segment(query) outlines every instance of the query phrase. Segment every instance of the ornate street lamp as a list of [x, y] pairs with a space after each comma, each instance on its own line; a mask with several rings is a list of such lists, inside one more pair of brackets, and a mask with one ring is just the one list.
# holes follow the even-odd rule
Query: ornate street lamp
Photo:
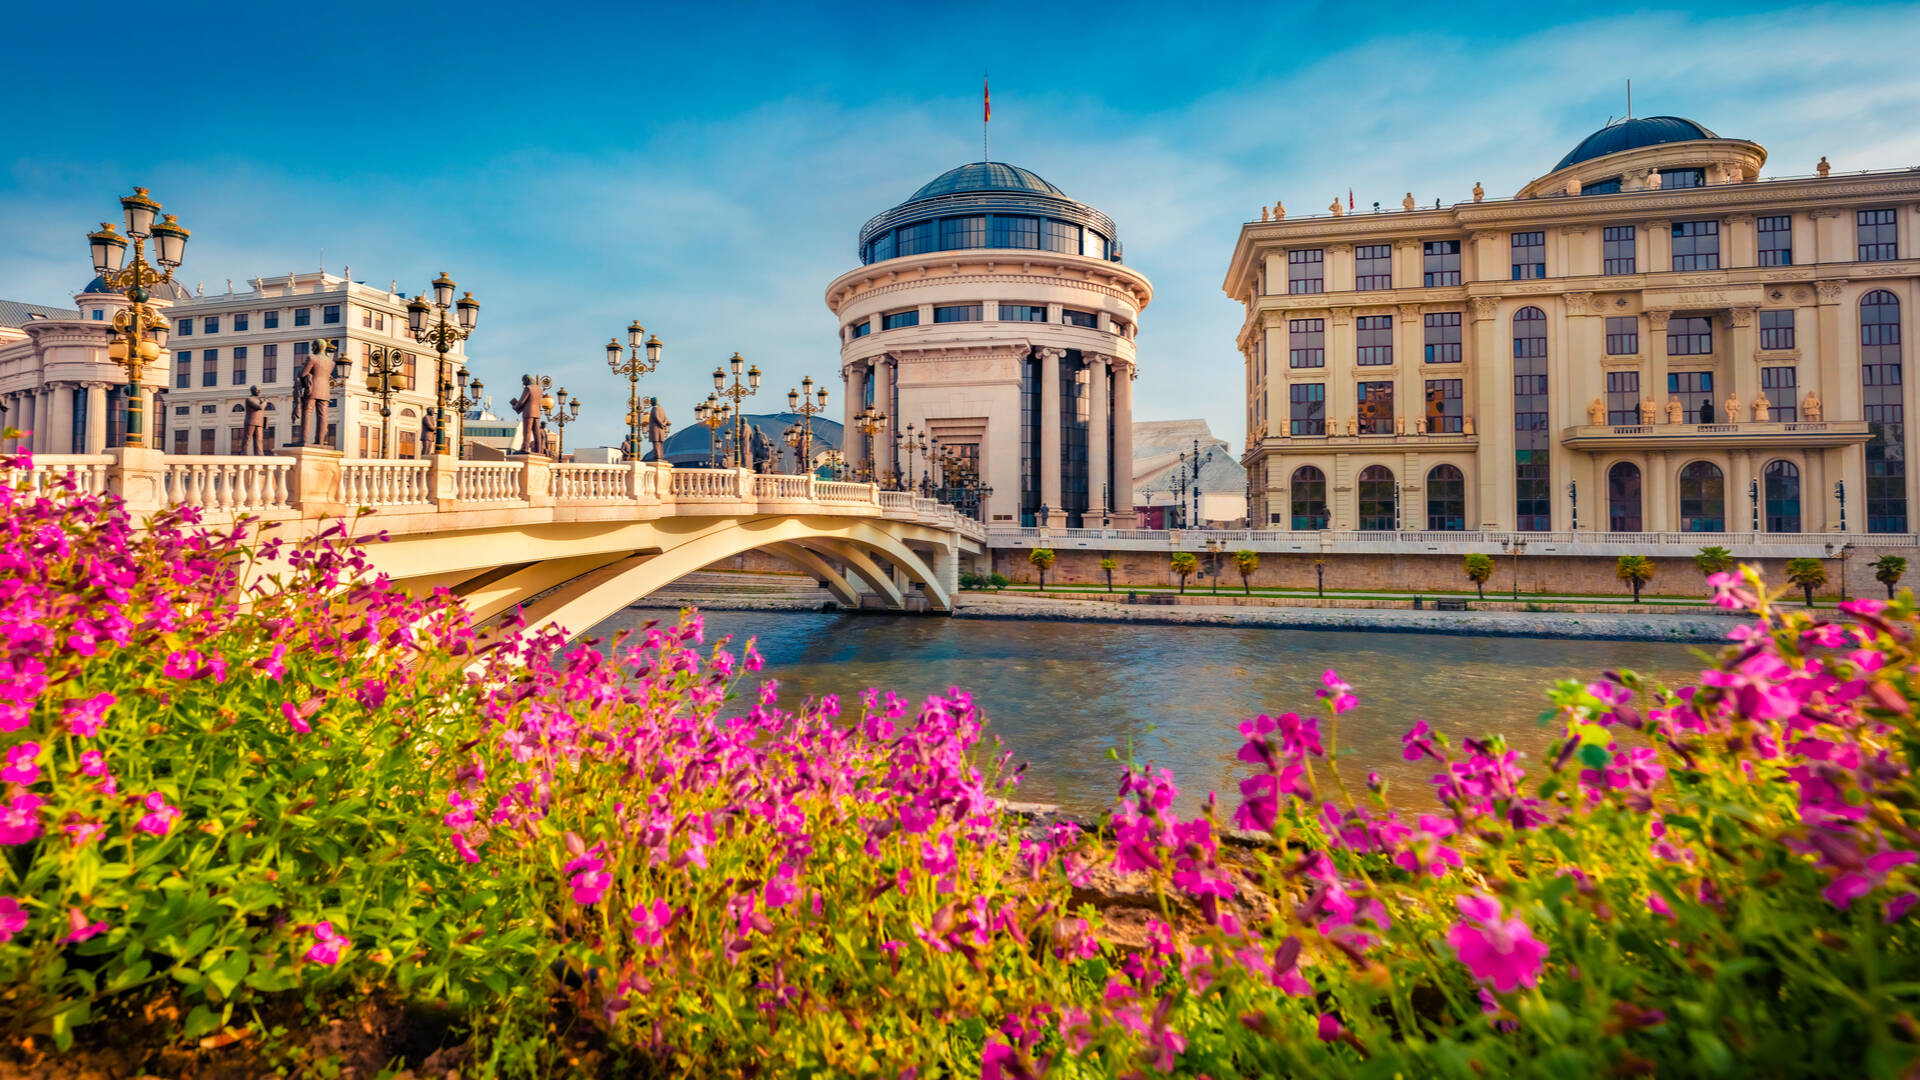
[[718, 454], [718, 432], [720, 428], [728, 426], [732, 419], [732, 408], [731, 404], [718, 398], [716, 394], [710, 393], [706, 399], [695, 406], [696, 422], [709, 429], [709, 466], [716, 469], [719, 465]]
[[886, 428], [889, 418], [885, 412], [873, 406], [867, 406], [853, 418], [854, 427], [867, 438], [867, 464], [863, 470], [866, 479], [872, 482], [879, 482], [875, 437]]
[[637, 392], [638, 378], [657, 370], [663, 346], [657, 335], [643, 341], [644, 329], [637, 319], [630, 323], [624, 362], [622, 346], [617, 338], [611, 338], [606, 347], [607, 359], [611, 370], [616, 374], [623, 374], [628, 377], [630, 385], [628, 418], [629, 434], [629, 457], [637, 460], [641, 455], [641, 400]]
[[788, 395], [788, 410], [801, 416], [797, 446], [801, 474], [812, 472], [811, 446], [813, 438], [813, 417], [825, 411], [828, 399], [828, 391], [823, 384], [818, 390], [816, 403], [813, 381], [810, 375], [803, 377], [800, 390], [790, 389]]
[[[459, 343], [469, 338], [476, 325], [480, 304], [469, 291], [456, 301], [453, 296], [456, 283], [443, 271], [431, 284], [433, 299], [431, 303], [417, 295], [408, 305], [408, 329], [415, 342], [432, 346], [439, 355], [436, 370], [435, 454], [447, 454], [449, 449], [448, 416], [449, 396], [452, 386], [447, 370], [447, 354]], [[455, 313], [454, 322], [447, 321], [449, 310]]]
[[550, 415], [549, 420], [556, 433], [555, 461], [563, 460], [564, 452], [564, 428], [579, 418], [580, 403], [577, 398], [570, 400], [568, 391], [562, 385], [554, 395], [543, 398], [543, 406]]
[[[132, 448], [144, 447], [142, 392], [139, 385], [145, 367], [163, 357], [171, 321], [150, 304], [150, 286], [170, 280], [181, 263], [189, 233], [170, 213], [156, 223], [162, 205], [150, 198], [147, 188], [136, 187], [132, 195], [121, 198], [126, 231], [123, 237], [109, 221], [88, 237], [93, 268], [108, 290], [123, 294], [130, 303], [113, 316], [108, 348], [109, 358], [121, 365], [127, 376], [125, 446]], [[145, 244], [151, 238], [154, 243], [154, 264], [147, 261]], [[129, 237], [133, 245], [132, 262], [123, 266]]]
[[367, 388], [381, 399], [382, 436], [380, 455], [383, 459], [391, 457], [391, 398], [394, 393], [410, 388], [405, 384], [404, 354], [396, 347], [376, 345], [371, 348], [366, 364]]
[[744, 384], [741, 378], [744, 360], [737, 351], [728, 359], [733, 381], [730, 386], [727, 381], [728, 372], [717, 366], [712, 375], [718, 396], [730, 399], [731, 413], [736, 426], [733, 451], [733, 467], [751, 467], [751, 459], [747, 449], [743, 402], [746, 397], [756, 394], [760, 386], [761, 373], [756, 364], [746, 372], [747, 380]]

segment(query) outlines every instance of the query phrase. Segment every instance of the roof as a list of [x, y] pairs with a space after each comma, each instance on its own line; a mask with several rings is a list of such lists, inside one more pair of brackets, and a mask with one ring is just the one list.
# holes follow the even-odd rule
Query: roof
[[1660, 144], [1718, 138], [1716, 134], [1691, 120], [1671, 115], [1629, 119], [1610, 124], [1588, 135], [1553, 167], [1555, 172], [1575, 164], [1614, 153]]
[[0, 299], [0, 326], [19, 327], [31, 322], [47, 319], [80, 319], [79, 311], [72, 308], [54, 307]]
[[[689, 419], [687, 424], [670, 434], [663, 448], [668, 462], [679, 465], [705, 466], [715, 439], [724, 447], [726, 443], [726, 427], [715, 431]], [[746, 414], [745, 419], [749, 427], [759, 431], [774, 443], [776, 451], [784, 450], [784, 433], [802, 419], [797, 413], [782, 412], [773, 414]], [[843, 424], [815, 415], [811, 422], [816, 449], [841, 449]], [[654, 460], [650, 449], [645, 460]]]
[[912, 202], [937, 196], [965, 192], [990, 191], [1009, 191], [1026, 192], [1067, 198], [1063, 191], [1029, 170], [1008, 164], [995, 162], [974, 162], [947, 171], [921, 187], [906, 202]]
[[1137, 421], [1134, 426], [1134, 487], [1139, 493], [1151, 489], [1164, 493], [1173, 487], [1175, 475], [1182, 469], [1181, 453], [1190, 455], [1197, 439], [1200, 453], [1199, 488], [1204, 491], [1244, 494], [1246, 479], [1246, 469], [1231, 453], [1226, 442], [1213, 436], [1205, 419]]
[[[193, 295], [186, 287], [176, 280], [164, 279], [152, 283], [149, 291], [155, 299], [177, 301], [191, 299]], [[118, 292], [106, 285], [102, 278], [96, 276], [82, 291], [86, 294], [105, 294]]]

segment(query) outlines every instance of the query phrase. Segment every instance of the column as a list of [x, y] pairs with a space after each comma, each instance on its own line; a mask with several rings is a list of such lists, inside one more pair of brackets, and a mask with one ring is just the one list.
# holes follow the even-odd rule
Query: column
[[1354, 364], [1357, 339], [1353, 321], [1353, 308], [1336, 306], [1329, 311], [1325, 336], [1326, 414], [1328, 435], [1346, 434], [1346, 424], [1358, 417], [1357, 384], [1362, 373]]
[[1673, 511], [1669, 507], [1670, 493], [1673, 489], [1674, 478], [1669, 474], [1672, 467], [1669, 451], [1655, 451], [1648, 455], [1647, 467], [1643, 480], [1645, 499], [1643, 506], [1644, 529], [1653, 532], [1671, 532], [1674, 527]]
[[1496, 297], [1476, 297], [1471, 299], [1474, 370], [1474, 421], [1479, 440], [1476, 501], [1482, 530], [1500, 530], [1512, 527], [1514, 499], [1514, 448], [1510, 346], [1505, 347]]
[[[84, 452], [90, 454], [106, 453], [108, 420], [107, 383], [88, 383], [85, 387], [87, 394], [87, 430], [85, 434]], [[157, 446], [153, 449], [165, 449]]]
[[1727, 489], [1727, 532], [1752, 533], [1753, 507], [1750, 499], [1749, 486], [1754, 477], [1751, 451], [1735, 450], [1728, 453]]
[[854, 418], [863, 408], [866, 373], [865, 363], [856, 363], [845, 368], [843, 440], [843, 454], [849, 468], [858, 468], [864, 465], [863, 437], [858, 431]]
[[13, 426], [27, 434], [18, 444], [20, 448], [33, 452], [39, 452], [40, 430], [37, 413], [37, 392], [29, 390], [22, 393], [19, 399], [19, 419], [14, 422]]
[[1749, 422], [1752, 417], [1752, 404], [1760, 391], [1759, 366], [1755, 359], [1758, 351], [1756, 305], [1738, 305], [1730, 308], [1728, 313], [1729, 333], [1729, 383], [1741, 406], [1741, 415], [1725, 417], [1728, 423]]
[[[10, 393], [0, 399], [0, 404], [4, 404], [5, 411], [4, 422], [0, 424], [0, 432], [7, 428], [19, 428], [18, 420], [20, 407], [19, 395]], [[0, 434], [0, 448], [12, 453], [17, 449], [14, 439]]]
[[49, 423], [51, 444], [49, 452], [62, 454], [73, 453], [74, 435], [73, 427], [74, 411], [74, 385], [70, 383], [59, 383], [52, 388], [52, 412]]
[[899, 423], [898, 418], [893, 415], [891, 357], [883, 354], [875, 358], [872, 371], [874, 380], [874, 407], [887, 414], [887, 421], [874, 436], [873, 455], [873, 480], [883, 482], [894, 473], [894, 457], [892, 450], [892, 436]]
[[1672, 243], [1671, 222], [1667, 220], [1650, 220], [1645, 224], [1646, 235], [1645, 256], [1639, 260], [1637, 269], [1642, 273], [1669, 271], [1672, 264]]
[[[1557, 444], [1557, 433], [1567, 427], [1588, 424], [1587, 408], [1598, 397], [1604, 406], [1605, 383], [1600, 361], [1604, 345], [1604, 322], [1593, 310], [1591, 293], [1571, 292], [1562, 295], [1564, 336], [1557, 351], [1550, 348], [1550, 424]], [[1573, 499], [1569, 495], [1569, 485], [1582, 481], [1589, 455], [1555, 446], [1550, 454], [1553, 489], [1552, 517], [1556, 525], [1572, 525]], [[1552, 395], [1553, 381], [1563, 381], [1570, 393], [1560, 398]], [[1592, 515], [1585, 515], [1586, 529], [1593, 529]]]
[[1087, 352], [1084, 356], [1087, 366], [1089, 379], [1090, 419], [1088, 435], [1089, 506], [1088, 527], [1093, 527], [1107, 509], [1113, 489], [1109, 480], [1107, 447], [1108, 437], [1108, 377], [1110, 356]]
[[1669, 423], [1666, 404], [1669, 397], [1667, 371], [1667, 353], [1665, 337], [1672, 311], [1649, 309], [1644, 312], [1645, 324], [1642, 340], [1642, 350], [1648, 359], [1649, 384], [1643, 389], [1642, 398], [1651, 397], [1655, 404], [1655, 424]]
[[1050, 525], [1061, 506], [1061, 454], [1062, 442], [1059, 362], [1064, 356], [1064, 349], [1042, 348], [1037, 351], [1042, 361], [1041, 378], [1041, 443], [1039, 467], [1041, 486], [1041, 502]]
[[1113, 455], [1110, 468], [1113, 476], [1113, 506], [1118, 509], [1123, 527], [1132, 524], [1131, 514], [1135, 503], [1133, 488], [1132, 383], [1134, 372], [1133, 362], [1114, 357], [1110, 369], [1113, 403]]

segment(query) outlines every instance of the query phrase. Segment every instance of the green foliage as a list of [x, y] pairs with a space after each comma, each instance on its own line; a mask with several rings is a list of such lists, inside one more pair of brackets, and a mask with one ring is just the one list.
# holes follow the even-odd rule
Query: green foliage
[[988, 576], [973, 572], [962, 572], [958, 578], [959, 587], [964, 590], [975, 590], [983, 588], [988, 584]]
[[1038, 587], [1044, 592], [1047, 571], [1054, 564], [1056, 556], [1054, 550], [1047, 548], [1035, 548], [1030, 551], [1028, 559], [1038, 572]]
[[1232, 557], [1236, 568], [1242, 578], [1243, 584], [1243, 592], [1250, 595], [1250, 577], [1258, 568], [1260, 564], [1259, 554], [1249, 549], [1235, 551]]
[[1641, 555], [1620, 555], [1616, 561], [1616, 577], [1630, 586], [1636, 603], [1640, 598], [1642, 587], [1650, 581], [1654, 573], [1654, 566], [1648, 557]]
[[1736, 561], [1728, 549], [1721, 546], [1707, 546], [1701, 548], [1692, 559], [1694, 563], [1703, 576], [1709, 576], [1731, 570], [1735, 567]]
[[1876, 579], [1884, 585], [1890, 600], [1894, 597], [1895, 586], [1902, 578], [1907, 567], [1907, 559], [1896, 555], [1888, 554], [1882, 556], [1871, 565]]
[[1491, 578], [1495, 567], [1494, 560], [1488, 554], [1475, 552], [1464, 555], [1463, 568], [1466, 575], [1476, 586], [1480, 599], [1484, 600], [1484, 585]]
[[993, 572], [988, 576], [987, 585], [996, 591], [1001, 591], [1008, 587], [1011, 583], [1010, 579], [998, 572]]
[[1117, 567], [1117, 561], [1108, 555], [1100, 559], [1098, 565], [1105, 575], [1108, 593], [1113, 592], [1113, 575]]
[[1815, 589], [1823, 587], [1828, 583], [1824, 561], [1816, 558], [1796, 558], [1788, 561], [1786, 568], [1786, 577], [1790, 584], [1802, 588], [1807, 606], [1813, 606], [1813, 593]]
[[1179, 592], [1183, 594], [1187, 578], [1198, 568], [1198, 558], [1194, 553], [1183, 551], [1172, 553], [1170, 561], [1171, 570], [1179, 576]]

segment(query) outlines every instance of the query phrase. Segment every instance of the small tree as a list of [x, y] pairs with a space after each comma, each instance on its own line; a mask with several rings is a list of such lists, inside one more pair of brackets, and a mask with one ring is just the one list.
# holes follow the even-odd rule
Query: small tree
[[1173, 552], [1170, 565], [1173, 572], [1179, 575], [1179, 591], [1183, 595], [1187, 577], [1197, 569], [1198, 559], [1192, 552]]
[[1616, 577], [1631, 586], [1635, 604], [1639, 602], [1642, 587], [1651, 580], [1654, 572], [1653, 565], [1648, 557], [1640, 555], [1623, 555], [1618, 557], [1616, 564]]
[[1108, 593], [1113, 593], [1113, 575], [1118, 563], [1111, 557], [1102, 557], [1099, 562], [1099, 567], [1105, 575]]
[[1736, 566], [1736, 561], [1728, 549], [1718, 546], [1702, 547], [1692, 559], [1703, 576], [1709, 576], [1731, 570]]
[[1494, 561], [1490, 555], [1483, 553], [1469, 553], [1464, 558], [1463, 566], [1465, 574], [1476, 586], [1480, 599], [1484, 601], [1484, 586], [1494, 573], [1495, 567]]
[[1323, 558], [1316, 557], [1313, 561], [1313, 565], [1316, 571], [1316, 591], [1318, 597], [1324, 598], [1324, 576], [1325, 562]]
[[1883, 556], [1872, 565], [1876, 579], [1885, 586], [1890, 600], [1894, 597], [1895, 587], [1902, 577], [1907, 566], [1907, 560], [1903, 557], [1889, 554]]
[[1029, 555], [1029, 562], [1037, 569], [1039, 577], [1039, 589], [1044, 592], [1046, 571], [1055, 563], [1055, 552], [1049, 548], [1034, 548]]
[[1244, 594], [1250, 595], [1250, 577], [1258, 568], [1260, 560], [1258, 554], [1252, 550], [1242, 549], [1234, 553], [1233, 558], [1234, 563], [1242, 578]]
[[1807, 607], [1813, 606], [1813, 593], [1816, 588], [1822, 587], [1828, 582], [1823, 561], [1816, 558], [1796, 558], [1788, 561], [1786, 568], [1786, 575], [1789, 582], [1802, 588]]

